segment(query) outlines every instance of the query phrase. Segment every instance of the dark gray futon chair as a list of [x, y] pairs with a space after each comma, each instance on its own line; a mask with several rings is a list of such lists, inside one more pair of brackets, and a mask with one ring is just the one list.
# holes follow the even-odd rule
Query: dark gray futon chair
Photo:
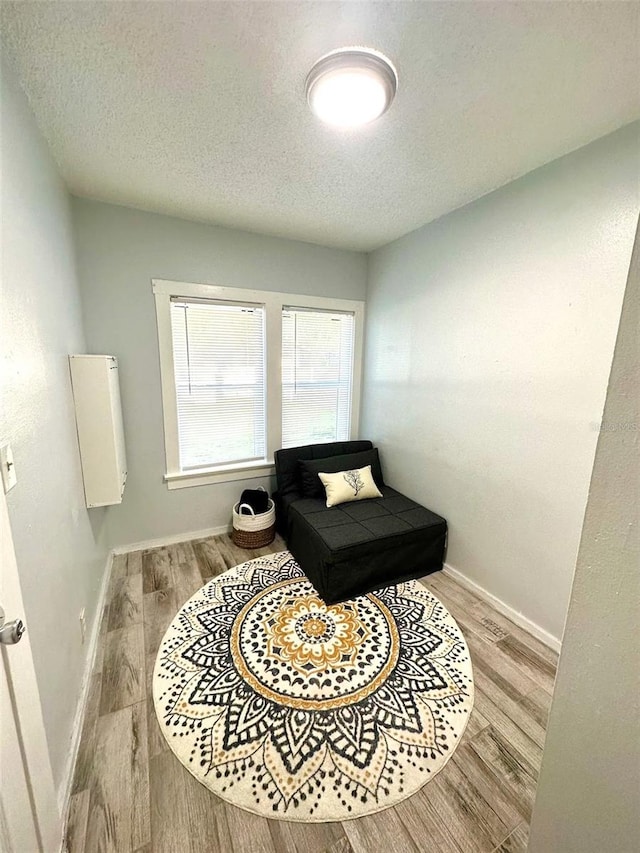
[[[369, 440], [310, 445], [275, 451], [277, 491], [274, 495], [278, 529], [286, 540], [289, 549], [326, 604], [339, 602], [394, 583], [423, 576], [443, 568], [448, 523], [441, 517], [384, 484], [377, 451]], [[327, 509], [325, 493], [317, 472], [329, 473], [363, 467], [371, 463], [373, 476], [383, 497], [350, 502]]]

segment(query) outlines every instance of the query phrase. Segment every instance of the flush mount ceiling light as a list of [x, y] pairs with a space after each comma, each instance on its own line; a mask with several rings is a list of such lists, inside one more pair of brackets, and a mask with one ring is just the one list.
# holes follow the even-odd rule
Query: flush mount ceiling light
[[392, 64], [383, 54], [369, 49], [351, 47], [336, 50], [320, 58], [311, 69], [306, 81], [306, 96], [311, 109], [323, 122], [340, 127], [354, 127], [369, 123], [381, 116], [391, 105], [397, 89], [397, 74]]

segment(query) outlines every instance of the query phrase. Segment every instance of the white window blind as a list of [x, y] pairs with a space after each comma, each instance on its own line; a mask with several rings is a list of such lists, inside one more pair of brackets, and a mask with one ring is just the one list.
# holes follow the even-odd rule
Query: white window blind
[[350, 313], [323, 311], [284, 306], [282, 316], [282, 447], [290, 447], [313, 443], [348, 440], [350, 436], [351, 403], [353, 376], [354, 344], [354, 315]]
[[265, 335], [264, 310], [262, 306], [218, 303], [174, 298], [171, 302], [171, 317], [179, 442], [180, 468], [185, 470], [265, 458]]

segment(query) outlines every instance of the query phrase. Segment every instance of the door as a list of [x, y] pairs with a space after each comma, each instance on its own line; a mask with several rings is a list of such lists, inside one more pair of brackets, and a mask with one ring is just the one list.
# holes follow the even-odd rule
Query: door
[[62, 822], [58, 812], [37, 684], [28, 633], [24, 634], [16, 644], [7, 644], [13, 639], [10, 622], [23, 616], [22, 598], [4, 490], [0, 486], [0, 602], [5, 612], [4, 630], [0, 631], [0, 636], [5, 642], [0, 643], [0, 850], [5, 853], [55, 853], [60, 849], [62, 837]]

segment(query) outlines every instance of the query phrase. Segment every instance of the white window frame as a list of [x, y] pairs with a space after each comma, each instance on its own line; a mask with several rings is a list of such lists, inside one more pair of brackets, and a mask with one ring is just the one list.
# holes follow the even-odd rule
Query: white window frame
[[[165, 443], [165, 470], [164, 479], [169, 489], [174, 489], [269, 476], [274, 473], [273, 453], [282, 446], [282, 308], [290, 307], [352, 313], [354, 317], [354, 351], [350, 430], [350, 439], [357, 439], [359, 432], [359, 426], [364, 328], [364, 301], [245, 289], [223, 286], [152, 279], [152, 288], [155, 298], [160, 364]], [[170, 307], [172, 299], [191, 297], [231, 303], [252, 304], [263, 307], [265, 312], [266, 384], [266, 455], [265, 460], [219, 465], [186, 472], [180, 470], [178, 422]]]

